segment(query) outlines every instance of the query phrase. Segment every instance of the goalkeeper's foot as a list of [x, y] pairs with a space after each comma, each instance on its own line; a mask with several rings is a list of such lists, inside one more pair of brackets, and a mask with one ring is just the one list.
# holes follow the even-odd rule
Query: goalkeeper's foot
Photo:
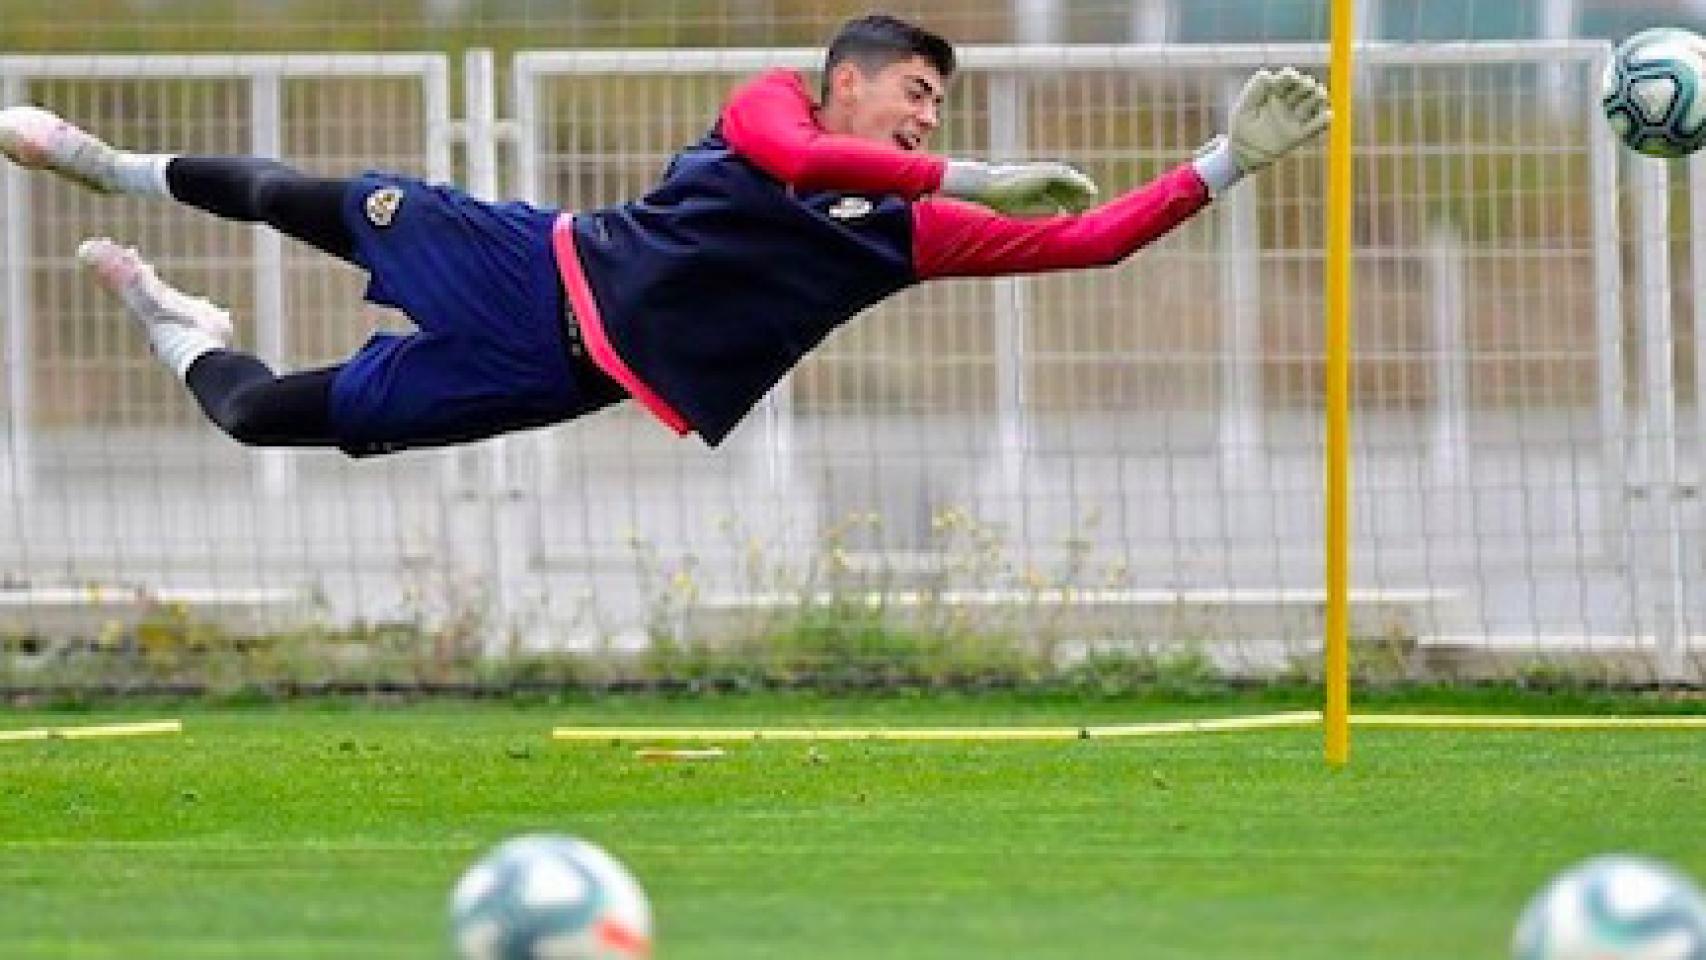
[[97, 192], [114, 194], [122, 189], [119, 179], [119, 152], [98, 138], [48, 111], [34, 106], [15, 106], [0, 110], [0, 151], [17, 164], [27, 168], [48, 170]]
[[123, 303], [133, 318], [152, 341], [155, 325], [169, 325], [200, 331], [223, 348], [232, 340], [233, 328], [228, 312], [207, 299], [186, 294], [161, 280], [134, 248], [124, 247], [107, 237], [84, 240], [77, 250], [78, 259], [90, 269], [99, 283]]

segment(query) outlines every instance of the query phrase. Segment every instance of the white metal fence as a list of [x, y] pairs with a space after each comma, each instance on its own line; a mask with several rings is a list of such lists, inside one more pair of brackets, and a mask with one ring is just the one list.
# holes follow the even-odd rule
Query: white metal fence
[[[19, 623], [43, 619], [48, 589], [87, 583], [205, 591], [197, 596], [309, 595], [333, 621], [478, 617], [490, 633], [544, 645], [637, 644], [661, 623], [698, 630], [713, 617], [764, 618], [827, 589], [979, 609], [1046, 606], [1070, 650], [1103, 643], [1211, 642], [1228, 660], [1273, 665], [1316, 643], [1321, 519], [1319, 359], [1322, 155], [1317, 147], [1243, 187], [1167, 240], [1110, 272], [931, 285], [870, 311], [813, 358], [717, 454], [671, 438], [634, 409], [463, 450], [351, 465], [333, 454], [244, 452], [205, 428], [119, 320], [71, 274], [76, 237], [99, 231], [142, 242], [172, 277], [233, 304], [262, 356], [300, 363], [335, 359], [383, 317], [356, 307], [359, 277], [270, 236], [163, 206], [101, 200], [8, 169], [5, 205], [9, 469], [0, 558]], [[1594, 112], [1601, 43], [1368, 46], [1358, 125], [1355, 577], [1361, 631], [1394, 635], [1448, 663], [1459, 654], [1661, 650], [1651, 669], [1686, 673], [1706, 617], [1693, 473], [1706, 423], [1698, 382], [1706, 360], [1696, 317], [1704, 251], [1673, 241], [1664, 208], [1667, 167], [1623, 161]], [[489, 54], [466, 58], [461, 121], [449, 117], [448, 64], [438, 57], [0, 58], [5, 101], [38, 100], [137, 148], [274, 153], [324, 173], [387, 165], [447, 178], [460, 145], [462, 179], [475, 191], [582, 209], [643, 193], [674, 149], [700, 136], [739, 77], [770, 65], [813, 66], [816, 50], [525, 52], [507, 63], [507, 87]], [[1238, 81], [1258, 64], [1322, 65], [1320, 46], [968, 47], [943, 132], [947, 153], [1070, 159], [1114, 191], [1177, 164], [1213, 132]], [[1697, 207], [1706, 200], [1698, 161], [1684, 186]], [[1671, 247], [1688, 254], [1686, 278], [1670, 277]]]

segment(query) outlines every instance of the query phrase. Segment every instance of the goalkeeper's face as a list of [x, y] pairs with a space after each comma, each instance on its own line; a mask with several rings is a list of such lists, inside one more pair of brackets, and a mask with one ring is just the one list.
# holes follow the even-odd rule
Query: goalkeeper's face
[[911, 151], [924, 149], [940, 121], [939, 112], [946, 84], [940, 73], [923, 57], [911, 57], [870, 72], [852, 60], [844, 61], [835, 67], [821, 117], [825, 128], [833, 132], [882, 143]]

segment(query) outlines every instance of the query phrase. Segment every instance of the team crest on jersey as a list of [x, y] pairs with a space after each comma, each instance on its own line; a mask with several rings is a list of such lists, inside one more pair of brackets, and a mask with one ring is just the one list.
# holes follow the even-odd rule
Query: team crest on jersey
[[375, 227], [388, 227], [394, 220], [404, 196], [402, 190], [394, 187], [384, 187], [373, 191], [366, 197], [364, 205], [366, 216]]
[[835, 219], [846, 221], [861, 219], [869, 215], [873, 209], [873, 203], [867, 198], [855, 196], [844, 196], [835, 202], [828, 210], [829, 216]]

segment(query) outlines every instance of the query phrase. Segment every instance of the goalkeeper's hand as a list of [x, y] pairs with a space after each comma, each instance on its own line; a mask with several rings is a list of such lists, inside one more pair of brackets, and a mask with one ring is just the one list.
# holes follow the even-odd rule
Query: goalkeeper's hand
[[973, 160], [949, 160], [942, 180], [942, 193], [974, 202], [1004, 214], [1019, 216], [1034, 216], [1081, 211], [1090, 206], [1098, 192], [1096, 184], [1087, 176], [1066, 164], [1055, 162], [989, 163]]
[[1316, 80], [1289, 67], [1279, 71], [1259, 70], [1245, 83], [1234, 104], [1227, 135], [1210, 142], [1193, 162], [1213, 194], [1219, 194], [1243, 176], [1261, 170], [1323, 132], [1332, 119], [1326, 88]]

